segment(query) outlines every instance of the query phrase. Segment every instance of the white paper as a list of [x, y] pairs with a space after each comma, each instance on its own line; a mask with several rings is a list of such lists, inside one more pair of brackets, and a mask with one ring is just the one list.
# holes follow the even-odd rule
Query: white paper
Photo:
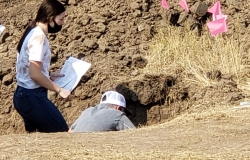
[[5, 27], [1, 25], [0, 26], [0, 36], [3, 31], [4, 31]]
[[77, 59], [73, 57], [70, 57], [69, 59], [65, 61], [65, 63], [62, 68], [60, 72], [60, 73], [66, 75], [63, 77], [59, 77], [53, 82], [55, 83], [62, 88], [63, 88], [70, 91], [74, 89], [77, 85], [79, 82], [81, 78], [87, 71], [90, 68], [91, 64], [81, 60]]
[[233, 107], [233, 108], [237, 109], [246, 108], [250, 108], [250, 105], [248, 104], [244, 104], [246, 105], [241, 105]]

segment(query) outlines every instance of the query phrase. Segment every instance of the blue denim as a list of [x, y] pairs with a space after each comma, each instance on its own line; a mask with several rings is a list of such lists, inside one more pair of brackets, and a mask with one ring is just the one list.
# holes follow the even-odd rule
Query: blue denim
[[67, 125], [65, 120], [60, 112], [54, 104], [49, 100], [47, 96], [47, 92], [48, 92], [46, 88], [41, 87], [34, 89], [28, 89], [18, 86], [14, 94], [14, 100], [13, 98], [14, 106], [17, 111], [22, 117], [24, 121], [26, 131], [29, 132], [59, 132], [68, 131], [68, 125]]

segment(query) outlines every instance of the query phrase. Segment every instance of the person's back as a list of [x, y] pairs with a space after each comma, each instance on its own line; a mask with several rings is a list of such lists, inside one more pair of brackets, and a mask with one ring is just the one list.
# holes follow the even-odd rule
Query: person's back
[[106, 104], [98, 104], [97, 106], [93, 107], [91, 107], [82, 112], [81, 116], [75, 121], [71, 127], [71, 132], [94, 132], [111, 131], [115, 131], [129, 129], [135, 128], [135, 127], [132, 122], [128, 119], [124, 112], [121, 111], [110, 107]]

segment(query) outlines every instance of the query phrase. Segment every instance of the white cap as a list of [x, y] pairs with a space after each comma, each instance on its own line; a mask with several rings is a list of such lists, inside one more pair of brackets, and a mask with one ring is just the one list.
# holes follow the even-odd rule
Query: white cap
[[119, 93], [115, 91], [108, 91], [106, 92], [102, 95], [100, 103], [111, 104], [117, 105], [122, 107], [126, 108], [126, 102], [124, 96]]

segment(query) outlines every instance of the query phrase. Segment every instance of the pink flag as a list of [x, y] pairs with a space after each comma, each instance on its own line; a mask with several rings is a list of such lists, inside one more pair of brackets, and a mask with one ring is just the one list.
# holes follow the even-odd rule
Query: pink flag
[[180, 0], [179, 5], [188, 12], [189, 12], [189, 10], [186, 0]]
[[227, 18], [227, 16], [222, 14], [221, 12], [221, 8], [220, 1], [217, 1], [209, 10], [208, 8], [208, 12], [212, 13], [213, 15], [213, 21], [217, 20], [224, 17]]
[[169, 8], [167, 2], [167, 0], [162, 0], [161, 4], [163, 8], [167, 9], [168, 11]]
[[216, 15], [221, 15], [221, 12], [220, 1], [217, 1], [209, 10], [208, 8], [208, 12], [212, 13]]
[[224, 17], [217, 20], [213, 21], [212, 21], [208, 23], [207, 24], [208, 27], [212, 36], [214, 36], [220, 33], [227, 32], [228, 30], [228, 28], [226, 22], [226, 18]]

